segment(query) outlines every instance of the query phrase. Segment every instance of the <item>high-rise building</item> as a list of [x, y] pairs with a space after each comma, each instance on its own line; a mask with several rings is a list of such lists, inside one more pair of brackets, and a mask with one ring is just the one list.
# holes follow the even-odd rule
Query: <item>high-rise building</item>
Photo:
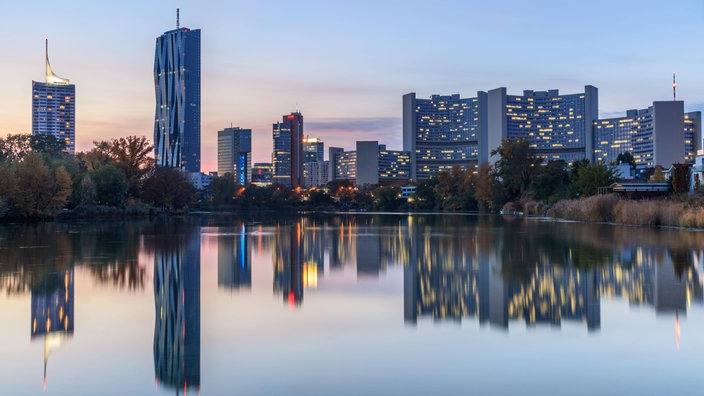
[[344, 154], [344, 149], [337, 147], [329, 147], [328, 159], [329, 163], [328, 168], [328, 181], [336, 180], [336, 175], [338, 164], [338, 155]]
[[251, 181], [251, 129], [242, 129], [237, 126], [218, 131], [218, 175], [222, 177], [227, 173], [232, 174], [236, 182], [243, 186], [248, 185]]
[[648, 109], [628, 110], [625, 117], [594, 120], [594, 160], [610, 163], [616, 160], [619, 154], [627, 152], [632, 153], [637, 170], [660, 165], [667, 168], [674, 163], [693, 162], [701, 135], [701, 112], [684, 113], [684, 103], [680, 101], [655, 101]]
[[48, 38], [45, 43], [46, 47], [45, 66], [45, 82], [32, 81], [32, 135], [50, 134], [66, 144], [66, 151], [75, 155], [75, 85], [70, 83], [69, 79], [65, 79], [58, 76], [51, 69], [48, 56]]
[[592, 124], [598, 117], [598, 91], [596, 87], [587, 84], [583, 93], [560, 95], [558, 90], [539, 91], [525, 90], [522, 95], [507, 95], [506, 88], [499, 88], [489, 91], [487, 97], [487, 146], [482, 148], [491, 162], [495, 161], [497, 156], [488, 157], [489, 152], [499, 146], [502, 140], [509, 138], [523, 138], [529, 141], [531, 149], [536, 156], [551, 160], [564, 160], [569, 163], [585, 158], [591, 159], [593, 150], [593, 133]]
[[459, 94], [447, 96], [434, 95], [429, 99], [417, 99], [415, 93], [410, 93], [403, 96], [403, 150], [411, 152], [411, 179], [426, 179], [435, 173], [452, 169], [454, 166], [467, 167], [479, 160], [480, 146], [480, 133], [485, 127], [486, 93], [480, 92], [476, 98], [460, 98]]
[[156, 45], [154, 67], [154, 76], [156, 99], [154, 134], [155, 162], [158, 167], [175, 167], [190, 172], [200, 172], [201, 159], [200, 132], [200, 106], [201, 102], [200, 81], [200, 29], [193, 30], [179, 27], [177, 22], [177, 29], [169, 31], [156, 38]]
[[303, 163], [312, 162], [320, 162], [324, 161], [324, 145], [323, 141], [318, 138], [313, 138], [307, 137], [303, 139]]
[[282, 122], [273, 124], [273, 150], [272, 157], [274, 182], [290, 186], [294, 189], [303, 185], [303, 115], [297, 111], [288, 115], [284, 115]]

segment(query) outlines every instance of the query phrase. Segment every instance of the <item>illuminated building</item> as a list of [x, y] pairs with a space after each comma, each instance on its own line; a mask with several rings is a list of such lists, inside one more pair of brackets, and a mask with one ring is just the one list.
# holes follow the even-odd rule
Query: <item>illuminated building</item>
[[154, 236], [155, 249], [154, 278], [155, 322], [153, 351], [155, 372], [157, 384], [176, 389], [200, 388], [200, 232], [192, 232], [181, 234], [158, 234]]
[[303, 163], [312, 162], [320, 162], [324, 161], [324, 145], [323, 141], [318, 138], [313, 138], [307, 137], [303, 139]]
[[221, 177], [228, 173], [232, 174], [236, 183], [245, 186], [251, 183], [251, 129], [242, 129], [237, 126], [218, 131], [218, 173]]
[[32, 81], [32, 135], [49, 134], [54, 136], [57, 140], [65, 142], [66, 151], [71, 154], [75, 154], [75, 85], [70, 83], [68, 79], [61, 78], [52, 71], [48, 56], [48, 38], [46, 42], [45, 75], [45, 82]]
[[325, 186], [329, 181], [328, 177], [329, 173], [329, 161], [321, 161], [319, 162], [308, 162], [304, 163], [304, 185], [307, 187], [312, 187]]
[[273, 182], [289, 186], [293, 188], [303, 186], [303, 117], [300, 112], [295, 112], [288, 115], [284, 115], [282, 122], [273, 124], [273, 152], [272, 156], [273, 172]]
[[174, 167], [190, 172], [200, 172], [201, 160], [200, 124], [201, 112], [200, 29], [179, 28], [177, 21], [177, 29], [169, 31], [156, 38], [154, 69], [155, 94], [156, 98], [154, 133], [155, 161], [157, 167]]
[[368, 184], [373, 185], [381, 182], [408, 181], [411, 173], [411, 155], [408, 151], [388, 150], [385, 145], [381, 145], [376, 141], [357, 141], [355, 151], [331, 151], [331, 155], [335, 157], [329, 161], [336, 166], [333, 180], [354, 180], [358, 186]]
[[31, 341], [42, 338], [44, 342], [44, 384], [46, 388], [48, 358], [53, 350], [68, 342], [74, 333], [74, 270], [72, 268], [61, 272], [47, 274], [42, 279], [31, 291]]
[[234, 235], [224, 235], [218, 237], [218, 285], [229, 288], [251, 288], [251, 258], [249, 248], [249, 237], [246, 232], [245, 224], [241, 224], [238, 228], [238, 233]]
[[324, 160], [324, 144], [320, 139], [307, 137], [303, 139], [303, 185], [306, 187], [314, 187], [326, 185], [328, 181], [329, 163]]
[[[592, 159], [593, 145], [593, 123], [598, 117], [598, 91], [596, 87], [587, 84], [583, 93], [560, 95], [558, 90], [539, 91], [525, 90], [522, 95], [508, 95], [505, 88], [498, 88], [489, 91], [487, 95], [487, 145], [483, 145], [482, 150], [490, 151], [500, 146], [501, 141], [508, 138], [523, 138], [528, 140], [531, 149], [535, 155], [546, 160], [563, 160], [568, 163], [585, 158]], [[490, 162], [495, 162], [498, 156], [488, 157], [488, 153], [483, 152], [479, 155], [482, 159], [486, 155]]]
[[634, 110], [628, 110], [625, 117], [602, 119], [594, 121], [594, 159], [608, 164], [616, 160], [619, 154], [627, 152], [632, 153], [637, 170], [660, 165], [667, 168], [674, 163], [693, 162], [701, 137], [701, 112], [684, 113], [684, 103], [680, 101], [658, 101], [646, 109]]
[[336, 180], [336, 174], [338, 166], [337, 161], [338, 155], [344, 153], [344, 149], [337, 147], [329, 147], [328, 152], [328, 163], [329, 161], [328, 170], [328, 181]]
[[446, 96], [432, 95], [430, 99], [417, 99], [415, 93], [410, 93], [403, 96], [403, 150], [411, 152], [411, 172], [410, 176], [413, 180], [426, 179], [437, 172], [449, 170], [456, 166], [466, 168], [480, 160], [480, 133], [485, 129], [486, 93], [480, 92], [476, 98], [460, 98], [459, 94]]
[[271, 163], [254, 163], [252, 168], [251, 183], [261, 187], [271, 185], [273, 181], [273, 167]]

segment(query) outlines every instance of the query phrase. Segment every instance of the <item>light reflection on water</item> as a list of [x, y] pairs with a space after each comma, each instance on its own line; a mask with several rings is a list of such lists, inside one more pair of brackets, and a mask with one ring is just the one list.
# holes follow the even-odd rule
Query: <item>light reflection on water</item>
[[[8, 394], [75, 393], [123, 394], [188, 393], [219, 394], [233, 390], [249, 393], [434, 393], [561, 394], [560, 388], [543, 388], [537, 384], [578, 380], [579, 376], [563, 369], [588, 364], [595, 379], [575, 393], [647, 393], [675, 389], [694, 391], [685, 375], [699, 364], [704, 348], [702, 315], [704, 260], [704, 232], [546, 222], [485, 216], [435, 216], [361, 215], [277, 218], [196, 217], [157, 221], [15, 225], [0, 227], [0, 301], [4, 317], [0, 379]], [[663, 367], [667, 362], [680, 364], [665, 377], [644, 375], [649, 368]], [[30, 344], [23, 335], [30, 309]], [[468, 385], [464, 372], [477, 373], [476, 380]], [[42, 359], [35, 344], [44, 350], [42, 372], [35, 366]], [[495, 372], [498, 368], [516, 376], [504, 379]], [[639, 379], [637, 386], [620, 380]]]

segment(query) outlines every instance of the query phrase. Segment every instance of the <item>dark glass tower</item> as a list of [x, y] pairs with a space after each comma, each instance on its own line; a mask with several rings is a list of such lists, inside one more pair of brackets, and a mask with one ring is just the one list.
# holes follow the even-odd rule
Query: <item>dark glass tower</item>
[[75, 154], [75, 85], [70, 83], [68, 79], [62, 78], [53, 73], [48, 59], [48, 38], [46, 44], [46, 53], [45, 66], [46, 72], [45, 83], [32, 81], [32, 135], [49, 134], [66, 143], [66, 151], [71, 154]]
[[297, 112], [283, 116], [282, 122], [273, 124], [273, 153], [272, 157], [274, 178], [274, 182], [290, 186], [295, 188], [303, 185], [303, 117], [301, 113]]
[[154, 136], [155, 158], [157, 167], [176, 167], [189, 172], [200, 172], [201, 151], [200, 138], [200, 29], [177, 28], [166, 32], [156, 39], [156, 46], [154, 68], [154, 76], [156, 100]]

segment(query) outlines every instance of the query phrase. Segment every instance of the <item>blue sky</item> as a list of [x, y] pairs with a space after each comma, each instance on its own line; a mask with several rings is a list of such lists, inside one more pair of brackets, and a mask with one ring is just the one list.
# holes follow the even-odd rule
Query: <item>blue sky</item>
[[231, 124], [254, 129], [254, 161], [270, 160], [271, 124], [296, 108], [304, 114], [307, 134], [322, 138], [328, 146], [354, 147], [355, 140], [378, 140], [392, 148], [401, 148], [401, 95], [414, 91], [422, 98], [434, 94], [460, 93], [464, 97], [474, 96], [476, 91], [505, 86], [510, 94], [533, 90], [559, 89], [563, 93], [580, 92], [587, 83], [599, 87], [601, 115], [618, 116], [630, 108], [646, 108], [652, 101], [672, 99], [671, 78], [673, 70], [678, 75], [678, 99], [684, 100], [688, 110], [704, 110], [702, 35], [704, 4], [700, 1], [459, 1], [184, 1], [125, 1], [116, 2], [79, 1], [55, 2], [30, 0], [3, 4], [0, 43], [4, 55], [0, 62], [0, 135], [31, 131], [31, 80], [43, 80], [43, 38], [50, 39], [50, 59], [55, 72], [77, 84], [77, 150], [89, 150], [93, 140], [136, 134], [152, 137], [154, 106], [153, 75], [154, 40], [160, 34], [175, 27], [175, 8], [181, 7], [181, 26], [202, 29], [202, 137], [204, 170], [215, 170], [216, 131]]

